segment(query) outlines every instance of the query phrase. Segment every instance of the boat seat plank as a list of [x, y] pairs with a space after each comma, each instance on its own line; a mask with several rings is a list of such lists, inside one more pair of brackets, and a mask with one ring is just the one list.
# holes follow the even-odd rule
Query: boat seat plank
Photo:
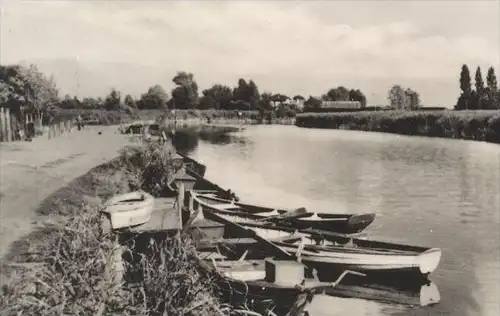
[[239, 207], [237, 205], [226, 203], [222, 204], [217, 204], [209, 205], [212, 207], [218, 209], [222, 209], [226, 210], [231, 209], [239, 209]]

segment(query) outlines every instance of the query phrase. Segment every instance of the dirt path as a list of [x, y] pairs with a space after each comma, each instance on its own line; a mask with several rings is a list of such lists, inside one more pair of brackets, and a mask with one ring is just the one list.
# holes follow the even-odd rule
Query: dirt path
[[[35, 213], [37, 206], [48, 196], [72, 180], [82, 175], [94, 167], [115, 157], [120, 149], [129, 143], [127, 138], [117, 133], [117, 127], [88, 127], [81, 131], [74, 131], [51, 140], [44, 137], [36, 139], [31, 142], [0, 143], [0, 260], [6, 255], [11, 244], [31, 232], [35, 226], [35, 221], [44, 219]], [[102, 131], [102, 135], [98, 135], [98, 131]]]

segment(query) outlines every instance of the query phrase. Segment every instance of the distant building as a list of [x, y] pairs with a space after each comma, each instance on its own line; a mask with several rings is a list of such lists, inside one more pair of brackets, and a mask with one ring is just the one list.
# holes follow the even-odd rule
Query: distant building
[[358, 101], [322, 101], [321, 106], [323, 108], [336, 108], [343, 109], [362, 108], [362, 104]]

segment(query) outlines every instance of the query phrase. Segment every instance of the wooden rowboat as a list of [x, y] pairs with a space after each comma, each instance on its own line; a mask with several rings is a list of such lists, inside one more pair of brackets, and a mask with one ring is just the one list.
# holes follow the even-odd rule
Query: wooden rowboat
[[136, 191], [115, 196], [106, 201], [104, 209], [100, 211], [105, 215], [108, 223], [103, 223], [105, 226], [109, 225], [111, 229], [118, 229], [136, 226], [143, 224], [149, 221], [154, 207], [154, 197], [151, 195], [143, 191]]
[[291, 227], [299, 229], [305, 229], [309, 228], [348, 234], [359, 233], [372, 223], [376, 215], [371, 213], [363, 214], [337, 214], [315, 213], [309, 212], [304, 208], [288, 211], [256, 206], [222, 198], [214, 194], [201, 194], [194, 192], [196, 198], [202, 202], [208, 208], [217, 213], [238, 223], [244, 223], [249, 220], [252, 221], [271, 222], [283, 227]]
[[[428, 275], [436, 269], [439, 264], [441, 256], [441, 249], [406, 245], [357, 238], [325, 231], [311, 229], [299, 230], [288, 227], [273, 226], [257, 221], [248, 220], [244, 223], [233, 221], [234, 216], [222, 214], [224, 209], [212, 204], [207, 203], [191, 191], [194, 201], [199, 204], [198, 208], [205, 218], [225, 224], [226, 228], [225, 237], [251, 238], [257, 237], [270, 241], [286, 253], [300, 255], [303, 262], [317, 269], [319, 273], [323, 271], [330, 272], [334, 270], [353, 270], [368, 273], [407, 272], [417, 272], [424, 275]], [[267, 255], [264, 250], [263, 256]]]
[[186, 169], [189, 175], [194, 176], [194, 175], [198, 176], [202, 178], [205, 176], [206, 170], [206, 166], [193, 159], [187, 155], [180, 152], [177, 152], [178, 155], [182, 157], [184, 162], [186, 165]]
[[[218, 257], [223, 261], [216, 261], [211, 253], [200, 252], [198, 256], [199, 260], [199, 265], [205, 272], [214, 275], [220, 292], [224, 300], [235, 306], [248, 306], [248, 302], [253, 302], [252, 306], [262, 306], [269, 302], [276, 313], [283, 315], [290, 312], [301, 295], [306, 295], [310, 303], [316, 293], [324, 293], [328, 289], [333, 289], [348, 274], [363, 275], [353, 271], [346, 271], [334, 282], [321, 282], [316, 279], [307, 277], [307, 268], [302, 264], [290, 258], [282, 260], [269, 259], [261, 260], [245, 260], [241, 258], [237, 260], [228, 260], [223, 257]], [[295, 310], [295, 314], [301, 312]], [[272, 307], [268, 305], [266, 309]]]

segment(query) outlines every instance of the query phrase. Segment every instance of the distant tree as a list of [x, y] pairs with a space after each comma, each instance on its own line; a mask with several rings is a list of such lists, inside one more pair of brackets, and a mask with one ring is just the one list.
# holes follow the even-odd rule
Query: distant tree
[[498, 88], [497, 84], [497, 80], [493, 66], [488, 69], [487, 76], [487, 87], [490, 88], [491, 91], [496, 91]]
[[273, 102], [277, 102], [282, 103], [288, 101], [286, 100], [291, 100], [289, 99], [291, 98], [283, 94], [277, 93], [272, 95], [271, 99]]
[[155, 85], [150, 87], [146, 93], [142, 94], [137, 104], [137, 109], [165, 109], [167, 105], [168, 99], [168, 95], [164, 89], [159, 85]]
[[405, 90], [406, 102], [406, 107], [410, 109], [418, 109], [420, 106], [420, 98], [419, 93], [409, 88]]
[[312, 96], [308, 96], [310, 97], [304, 102], [304, 107], [303, 111], [306, 112], [310, 110], [313, 110], [321, 107], [321, 100]]
[[202, 91], [203, 96], [200, 98], [200, 102], [199, 109], [207, 109], [211, 108], [218, 109], [231, 109], [231, 102], [233, 98], [233, 92], [231, 88], [220, 84], [216, 84], [210, 88]]
[[104, 108], [107, 110], [119, 110], [121, 106], [121, 96], [120, 92], [113, 88], [109, 95], [106, 98], [104, 102]]
[[242, 102], [237, 102], [232, 104], [249, 104], [247, 109], [251, 109], [255, 110], [258, 107], [260, 98], [260, 94], [257, 86], [253, 80], [251, 80], [247, 83], [244, 79], [240, 78], [238, 81], [238, 85], [233, 91], [233, 101], [244, 101]]
[[248, 84], [248, 90], [249, 100], [246, 100], [250, 103], [251, 109], [251, 110], [255, 110], [258, 106], [260, 98], [260, 94], [257, 86], [253, 80], [250, 80]]
[[349, 93], [350, 91], [346, 88], [342, 86], [339, 86], [339, 87], [331, 89], [326, 93], [326, 98], [323, 99], [326, 101], [348, 101], [349, 99]]
[[498, 91], [497, 80], [493, 66], [488, 69], [486, 80], [487, 84], [485, 95], [485, 99], [483, 102], [485, 109], [500, 109], [500, 92]]
[[388, 96], [389, 102], [391, 107], [398, 110], [405, 109], [409, 107], [409, 104], [406, 92], [404, 88], [402, 86], [398, 85], [393, 85], [391, 89], [389, 91]]
[[103, 106], [102, 102], [99, 102], [99, 100], [94, 98], [86, 97], [87, 98], [83, 98], [81, 102], [83, 108], [94, 109], [98, 109], [102, 107]]
[[190, 109], [195, 108], [198, 104], [198, 86], [195, 80], [193, 74], [181, 71], [176, 74], [172, 80], [177, 86], [172, 90], [172, 97], [168, 104], [168, 108], [186, 109]]
[[356, 101], [360, 102], [362, 107], [366, 107], [367, 99], [366, 101], [366, 96], [358, 89], [351, 89], [349, 92], [349, 100], [352, 101]]
[[305, 99], [303, 96], [299, 95], [295, 95], [292, 99], [295, 101], [300, 100], [304, 101]]
[[136, 102], [133, 97], [129, 94], [127, 94], [124, 99], [124, 105], [132, 109], [137, 109], [137, 105]]
[[481, 70], [479, 66], [478, 66], [476, 70], [475, 77], [475, 82], [476, 92], [480, 93], [481, 92], [484, 90], [484, 82], [482, 76]]
[[247, 101], [249, 100], [248, 91], [248, 85], [245, 79], [240, 78], [238, 81], [238, 83], [237, 87], [234, 88], [233, 93], [233, 100], [236, 101], [240, 100]]
[[460, 88], [462, 92], [457, 101], [457, 103], [455, 107], [456, 110], [461, 110], [470, 108], [474, 106], [471, 101], [471, 94], [472, 90], [471, 85], [471, 79], [469, 70], [468, 66], [464, 64], [462, 67], [460, 75]]
[[464, 64], [462, 67], [461, 73], [460, 76], [460, 89], [461, 89], [463, 93], [470, 93], [471, 89], [471, 79], [469, 70], [468, 66]]

